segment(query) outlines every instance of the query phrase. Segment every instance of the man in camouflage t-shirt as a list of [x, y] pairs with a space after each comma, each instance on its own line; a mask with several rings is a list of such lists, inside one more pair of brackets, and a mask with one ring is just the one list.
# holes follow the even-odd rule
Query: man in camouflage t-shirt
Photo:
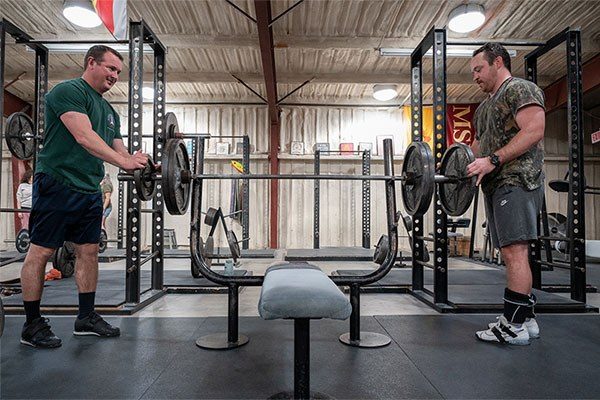
[[494, 323], [490, 323], [487, 330], [477, 331], [476, 336], [483, 341], [522, 345], [529, 344], [530, 338], [539, 338], [539, 328], [533, 312], [535, 297], [532, 293], [532, 278], [528, 255], [528, 241], [538, 238], [537, 219], [543, 199], [543, 140], [545, 124], [544, 96], [542, 90], [531, 82], [511, 76], [510, 58], [505, 48], [496, 43], [488, 43], [475, 51], [470, 64], [474, 80], [488, 97], [480, 105], [474, 114], [474, 123], [477, 134], [472, 147], [478, 158], [467, 167], [470, 176], [478, 175], [477, 184], [481, 184], [485, 198], [486, 212], [492, 243], [500, 250], [507, 269], [507, 285], [504, 295], [504, 313]]

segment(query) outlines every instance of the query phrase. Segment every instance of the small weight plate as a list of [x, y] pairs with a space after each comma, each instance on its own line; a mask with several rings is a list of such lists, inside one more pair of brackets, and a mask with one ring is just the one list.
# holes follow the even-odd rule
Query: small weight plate
[[134, 177], [135, 188], [139, 198], [143, 201], [147, 201], [152, 199], [155, 193], [156, 189], [156, 181], [153, 177], [157, 170], [156, 166], [151, 158], [148, 154], [148, 159], [147, 163], [144, 168], [135, 170], [133, 175]]
[[17, 251], [20, 253], [27, 253], [28, 249], [29, 249], [30, 243], [29, 233], [27, 229], [21, 229], [18, 234], [15, 242]]
[[235, 234], [232, 230], [228, 230], [226, 235], [227, 237], [228, 244], [231, 252], [232, 258], [236, 261], [240, 258], [241, 254], [241, 252], [237, 238]]
[[65, 242], [63, 246], [57, 249], [53, 261], [53, 267], [61, 272], [62, 278], [66, 278], [70, 277], [74, 274], [75, 270], [75, 253], [73, 244], [70, 242]]
[[107, 246], [107, 239], [108, 241], [107, 233], [105, 229], [102, 229], [101, 231], [99, 245], [99, 253], [103, 253], [106, 250]]
[[384, 234], [380, 238], [375, 248], [373, 259], [374, 262], [380, 265], [384, 262], [389, 252], [389, 241], [388, 236]]
[[209, 226], [214, 227], [218, 223], [219, 219], [219, 210], [212, 207], [210, 207], [206, 212], [204, 220], [204, 223]]
[[178, 122], [176, 117], [174, 113], [172, 112], [167, 112], [165, 115], [165, 136], [166, 140], [173, 139], [177, 139], [177, 135], [179, 132]]

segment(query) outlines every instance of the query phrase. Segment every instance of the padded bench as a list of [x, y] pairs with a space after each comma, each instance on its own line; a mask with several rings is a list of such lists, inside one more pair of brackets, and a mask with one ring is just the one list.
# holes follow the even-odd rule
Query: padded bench
[[[310, 376], [309, 323], [310, 319], [316, 319], [327, 318], [345, 320], [351, 315], [352, 308], [348, 299], [326, 274], [317, 267], [308, 263], [299, 262], [272, 266], [266, 271], [258, 305], [258, 310], [261, 317], [266, 320], [279, 319], [294, 319], [294, 399], [311, 399], [310, 386]], [[270, 398], [291, 398], [291, 392], [282, 392]], [[325, 398], [322, 394], [314, 393], [319, 398]]]

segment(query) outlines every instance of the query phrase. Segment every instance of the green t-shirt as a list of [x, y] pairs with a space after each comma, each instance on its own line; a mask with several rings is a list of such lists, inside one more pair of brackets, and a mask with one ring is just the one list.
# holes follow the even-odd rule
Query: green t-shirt
[[[480, 104], [474, 115], [474, 123], [481, 156], [486, 157], [505, 146], [520, 130], [516, 122], [517, 112], [524, 107], [531, 105], [536, 105], [544, 108], [544, 95], [542, 90], [532, 82], [522, 79], [513, 77], [506, 80], [494, 95], [488, 98]], [[544, 156], [543, 142], [540, 142], [518, 157], [485, 176], [482, 181], [482, 191], [489, 196], [498, 188], [505, 185], [512, 185], [522, 187], [528, 190], [533, 190], [541, 186], [544, 176], [542, 171]]]
[[61, 114], [71, 111], [77, 112], [87, 115], [91, 122], [92, 128], [111, 148], [113, 139], [121, 139], [119, 115], [109, 103], [82, 78], [79, 78], [63, 82], [55, 86], [46, 96], [46, 130], [43, 149], [40, 151], [36, 165], [36, 172], [46, 173], [62, 183], [79, 192], [92, 193], [100, 191], [99, 184], [105, 174], [103, 161], [89, 153], [85, 148], [78, 144], [73, 136], [60, 119]]

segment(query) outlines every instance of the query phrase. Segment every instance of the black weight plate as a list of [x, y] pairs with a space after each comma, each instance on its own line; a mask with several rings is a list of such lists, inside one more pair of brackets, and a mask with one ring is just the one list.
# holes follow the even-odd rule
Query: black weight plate
[[212, 266], [212, 260], [214, 256], [214, 237], [212, 236], [208, 236], [204, 245], [204, 253], [203, 253], [205, 260], [206, 264], [210, 267]]
[[[194, 279], [195, 278], [200, 278], [202, 275], [200, 271], [200, 268], [194, 261], [192, 257], [191, 264], [191, 273]], [[205, 258], [204, 253], [205, 252], [204, 247], [204, 243], [202, 237], [198, 235], [198, 248], [203, 258]]]
[[227, 237], [228, 244], [231, 252], [232, 258], [233, 258], [235, 262], [241, 256], [241, 252], [237, 238], [235, 234], [232, 230], [228, 230], [226, 235]]
[[165, 136], [166, 140], [172, 139], [176, 139], [179, 132], [178, 122], [176, 117], [174, 113], [172, 112], [167, 112], [165, 116]]
[[440, 169], [440, 175], [453, 178], [453, 180], [439, 184], [439, 195], [441, 206], [445, 213], [451, 216], [461, 216], [467, 211], [471, 204], [477, 188], [476, 184], [477, 175], [467, 179], [467, 166], [476, 159], [470, 147], [462, 143], [455, 143], [447, 149], [442, 158]]
[[406, 151], [402, 167], [402, 174], [406, 179], [402, 180], [401, 191], [405, 210], [412, 216], [425, 214], [430, 205], [434, 190], [434, 180], [435, 174], [433, 157], [428, 144], [424, 142], [414, 142], [409, 145]]
[[205, 215], [204, 222], [204, 223], [211, 227], [215, 226], [218, 222], [219, 218], [219, 211], [213, 207], [209, 207]]
[[17, 251], [20, 253], [25, 253], [29, 250], [30, 242], [29, 233], [27, 229], [21, 229], [18, 234], [15, 242]]
[[62, 278], [66, 278], [70, 277], [74, 274], [75, 270], [75, 255], [74, 248], [73, 244], [69, 242], [65, 242], [63, 246], [57, 249], [53, 261], [53, 267], [61, 272]]
[[156, 180], [153, 179], [153, 176], [156, 172], [156, 167], [151, 157], [148, 154], [148, 161], [144, 168], [135, 170], [133, 175], [134, 179], [135, 186], [138, 197], [143, 201], [151, 200], [155, 193], [156, 189]]
[[99, 244], [99, 253], [103, 253], [106, 250], [107, 246], [107, 241], [108, 239], [106, 230], [102, 229], [101, 232]]
[[389, 252], [389, 241], [388, 236], [384, 234], [380, 238], [375, 248], [373, 259], [374, 262], [380, 265], [384, 262]]
[[190, 163], [184, 140], [172, 139], [167, 141], [162, 160], [162, 179], [163, 185], [162, 189], [166, 207], [170, 214], [175, 215], [180, 215], [184, 214], [188, 207], [190, 196], [190, 192], [191, 186], [190, 182], [182, 182], [182, 171], [190, 171]]
[[33, 121], [27, 114], [20, 112], [15, 112], [8, 117], [6, 122], [5, 137], [10, 152], [17, 158], [21, 160], [30, 160], [33, 156], [35, 150], [33, 137], [34, 131]]

